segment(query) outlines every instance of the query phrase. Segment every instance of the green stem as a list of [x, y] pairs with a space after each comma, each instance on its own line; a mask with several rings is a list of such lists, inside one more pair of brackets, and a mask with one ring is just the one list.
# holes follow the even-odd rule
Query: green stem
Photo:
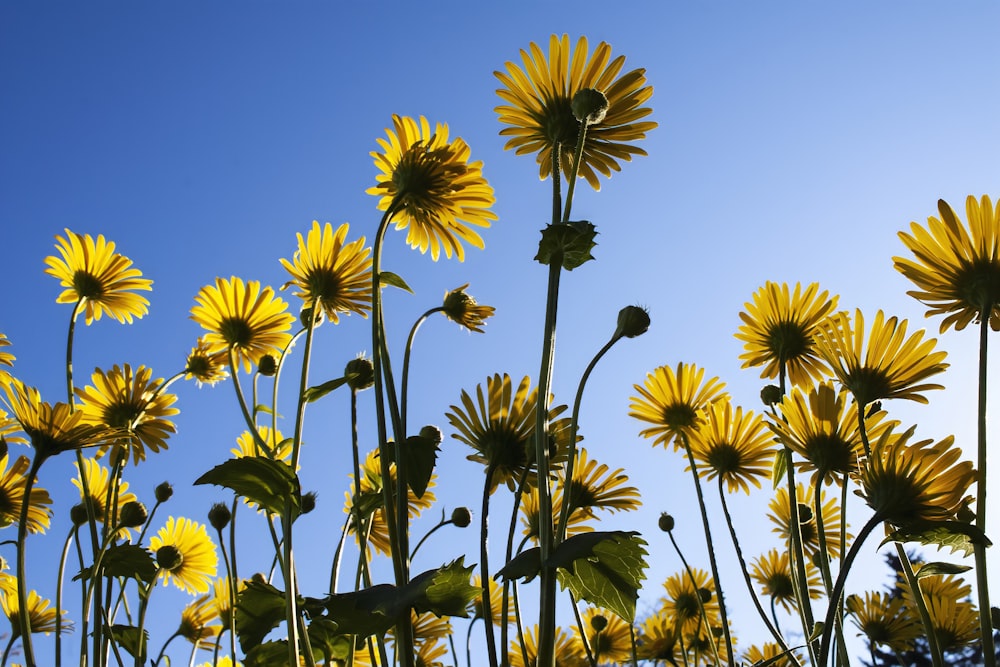
[[[682, 563], [689, 581], [695, 594], [701, 620], [705, 625], [711, 638], [711, 629], [708, 617], [699, 590], [698, 584], [695, 578], [692, 570], [679, 547], [671, 531], [668, 531], [668, 536], [674, 548]], [[713, 657], [716, 665], [721, 665], [722, 663], [719, 656], [717, 643], [713, 638], [711, 642]], [[725, 604], [719, 595], [720, 608]], [[686, 662], [686, 653], [682, 648], [682, 655], [685, 655], [685, 664]], [[678, 632], [679, 639], [682, 633]]]
[[[571, 607], [574, 613], [575, 621], [579, 631], [580, 639], [585, 651], [587, 660], [591, 667], [597, 667], [597, 659], [592, 650], [591, 643], [587, 635], [587, 632], [577, 605], [577, 601], [571, 592], [568, 592], [571, 602]], [[597, 632], [599, 637], [600, 631]]]
[[23, 656], [27, 667], [32, 667], [36, 665], [31, 637], [31, 630], [28, 600], [28, 590], [26, 572], [26, 545], [28, 510], [31, 506], [31, 493], [39, 470], [46, 457], [40, 453], [37, 453], [30, 466], [25, 481], [23, 497], [18, 524], [17, 537], [17, 563], [16, 567], [17, 583], [19, 631], [22, 639]]
[[944, 667], [943, 656], [931, 616], [920, 588], [919, 580], [913, 570], [908, 556], [902, 544], [897, 542], [895, 545], [904, 577], [909, 587], [925, 632], [933, 667]]
[[274, 458], [274, 452], [261, 436], [256, 425], [256, 420], [248, 408], [240, 382], [239, 383], [238, 367], [234, 348], [230, 347], [228, 351], [230, 370], [239, 405], [250, 434], [254, 440], [255, 444], [265, 453], [268, 458]]
[[480, 571], [483, 618], [490, 667], [497, 667], [497, 651], [489, 585], [490, 581], [488, 555], [488, 522], [490, 494], [494, 471], [493, 467], [489, 466], [486, 471], [481, 507], [481, 524]]
[[[517, 526], [517, 518], [527, 478], [530, 471], [530, 466], [525, 466], [520, 476], [514, 495], [513, 503], [506, 544], [505, 563], [511, 561], [514, 551], [514, 542]], [[509, 644], [509, 624], [510, 594], [511, 586], [510, 581], [505, 578], [503, 582], [501, 610], [501, 667], [509, 667], [509, 658], [507, 648]]]
[[400, 419], [402, 428], [402, 432], [406, 433], [407, 415], [408, 379], [411, 353], [415, 336], [419, 328], [426, 319], [433, 314], [444, 310], [443, 306], [439, 306], [428, 310], [417, 319], [410, 330], [405, 347], [400, 390]]
[[[63, 584], [66, 565], [68, 558], [69, 552], [73, 542], [73, 538], [77, 529], [75, 525], [70, 530], [65, 541], [58, 568], [56, 594], [55, 601], [56, 619], [62, 619], [62, 610]], [[55, 629], [55, 659], [56, 667], [60, 667], [62, 663], [62, 624], [57, 622]]]
[[[985, 534], [987, 526], [987, 430], [986, 418], [987, 402], [987, 347], [990, 315], [994, 305], [988, 301], [980, 311], [977, 435], [978, 444], [977, 467], [976, 526]], [[989, 594], [985, 545], [978, 539], [974, 544], [974, 550], [982, 648], [985, 667], [995, 667], [996, 663], [991, 617], [992, 613]]]
[[[817, 528], [817, 534], [819, 547], [816, 560], [818, 560], [827, 595], [831, 595], [832, 587], [832, 577], [829, 565], [830, 559], [828, 553], [825, 527], [822, 510], [822, 478], [815, 483], [814, 510], [814, 518]], [[838, 652], [837, 660], [838, 664], [844, 664], [848, 654], [843, 631], [842, 614], [839, 610], [835, 617], [835, 628]], [[841, 602], [830, 599], [830, 604], [840, 607]]]

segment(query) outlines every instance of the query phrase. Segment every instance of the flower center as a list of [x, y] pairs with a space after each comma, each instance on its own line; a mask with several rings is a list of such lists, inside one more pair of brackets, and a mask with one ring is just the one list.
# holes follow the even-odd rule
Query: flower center
[[134, 428], [142, 415], [144, 411], [144, 406], [124, 402], [119, 403], [114, 403], [105, 407], [102, 415], [105, 422], [109, 427], [130, 430]]
[[988, 310], [1000, 303], [1000, 262], [981, 258], [976, 261], [960, 269], [955, 279], [955, 288], [961, 299], [973, 309], [980, 310], [986, 305]]
[[767, 587], [771, 596], [779, 600], [785, 600], [794, 598], [794, 590], [792, 581], [790, 576], [783, 572], [774, 572], [767, 580]]
[[244, 347], [249, 345], [253, 339], [253, 330], [244, 318], [230, 317], [222, 320], [219, 325], [219, 333], [227, 343], [232, 347]]
[[710, 450], [707, 460], [710, 466], [718, 473], [722, 476], [739, 472], [742, 461], [742, 457], [738, 449], [729, 443], [719, 443]]
[[853, 394], [857, 402], [863, 405], [867, 405], [873, 401], [890, 397], [892, 386], [890, 380], [882, 369], [860, 366], [851, 371], [845, 380], [844, 384]]
[[682, 402], [678, 402], [665, 407], [662, 414], [663, 423], [673, 429], [682, 429], [691, 427], [695, 425], [697, 414], [691, 405]]
[[165, 545], [157, 549], [155, 556], [157, 563], [163, 569], [173, 572], [180, 568], [184, 560], [183, 555], [179, 549], [173, 545]]
[[836, 434], [820, 433], [809, 438], [805, 444], [806, 456], [811, 463], [815, 466], [820, 474], [821, 478], [825, 478], [829, 473], [845, 473], [851, 470], [855, 461], [855, 448]]
[[104, 287], [101, 280], [83, 269], [75, 271], [73, 278], [73, 286], [80, 298], [96, 299], [104, 295]]
[[802, 356], [808, 352], [810, 341], [803, 326], [799, 322], [785, 320], [775, 323], [768, 331], [768, 349], [775, 353], [779, 361], [786, 362]]
[[560, 96], [545, 101], [541, 118], [539, 120], [545, 138], [552, 144], [559, 143], [565, 148], [573, 151], [577, 142], [580, 124], [572, 112], [571, 100]]
[[336, 272], [328, 269], [319, 269], [310, 273], [307, 278], [308, 289], [307, 289], [309, 296], [321, 302], [326, 302], [335, 300], [340, 297], [340, 281]]

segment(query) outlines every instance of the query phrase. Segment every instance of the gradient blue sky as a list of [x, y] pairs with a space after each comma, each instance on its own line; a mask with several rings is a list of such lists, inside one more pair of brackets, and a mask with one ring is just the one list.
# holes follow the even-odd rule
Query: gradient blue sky
[[[471, 281], [470, 293], [498, 309], [483, 335], [468, 334], [439, 318], [422, 327], [413, 360], [411, 422], [438, 424], [447, 434], [436, 492], [444, 508], [477, 504], [482, 475], [446, 425], [445, 410], [492, 373], [537, 374], [546, 270], [532, 260], [550, 195], [531, 158], [504, 152], [495, 112], [496, 71], [532, 41], [545, 43], [552, 32], [606, 41], [634, 67], [646, 68], [657, 128], [641, 146], [649, 152], [594, 191], [582, 184], [573, 213], [598, 225], [597, 261], [564, 276], [557, 353], [556, 399], [569, 403], [584, 366], [613, 331], [618, 309], [634, 302], [650, 308], [650, 333], [619, 344], [594, 372], [580, 425], [591, 457], [627, 470], [643, 494], [644, 510], [606, 524], [647, 534], [652, 564], [640, 611], [653, 606], [663, 579], [680, 567], [654, 523], [664, 509], [678, 515], [689, 560], [706, 567], [700, 532], [693, 527], [694, 495], [680, 458], [637, 438], [640, 425], [626, 415], [633, 386], [658, 365], [692, 361], [726, 381], [736, 401], [756, 411], [761, 380], [739, 363], [738, 312], [763, 281], [816, 282], [841, 297], [841, 308], [884, 309], [923, 324], [923, 307], [904, 294], [910, 285], [892, 269], [891, 256], [904, 253], [896, 232], [935, 213], [938, 197], [962, 209], [966, 194], [999, 196], [1000, 6], [994, 2], [739, 2], [426, 4], [305, 2], [0, 3], [0, 208], [7, 286], [0, 329], [12, 340], [17, 373], [51, 401], [65, 400], [62, 369], [69, 308], [53, 303], [61, 288], [42, 269], [62, 229], [107, 236], [154, 282], [150, 315], [129, 327], [105, 320], [78, 331], [75, 358], [78, 385], [94, 367], [147, 364], [161, 377], [178, 372], [201, 329], [187, 318], [196, 292], [219, 276], [236, 275], [278, 286], [288, 278], [277, 259], [290, 256], [313, 220], [350, 223], [352, 237], [376, 231], [371, 152], [394, 113], [426, 116], [467, 140], [496, 192], [498, 221], [464, 263], [432, 260], [408, 249], [398, 233], [386, 245], [384, 267], [405, 277], [417, 295], [389, 294], [389, 323], [398, 351], [413, 320], [455, 286]], [[152, 486], [168, 478], [179, 492], [162, 514], [188, 514], [200, 520], [223, 490], [189, 486], [193, 479], [225, 458], [242, 428], [231, 387], [201, 388], [175, 384], [182, 412], [169, 452], [127, 472], [133, 490], [151, 503]], [[319, 491], [319, 509], [302, 520], [299, 534], [313, 536], [303, 569], [306, 593], [320, 594], [339, 527], [349, 461], [346, 396], [333, 395], [308, 416], [303, 487]], [[890, 406], [898, 419], [921, 421], [920, 436], [973, 442], [975, 334], [951, 332], [940, 338], [953, 364], [929, 407]], [[49, 596], [72, 494], [69, 461], [47, 463], [39, 482], [64, 502], [48, 535], [30, 541], [32, 583]], [[313, 373], [316, 382], [339, 375], [346, 361], [371, 347], [366, 320], [350, 316], [339, 327], [323, 327]], [[777, 545], [761, 512], [769, 494], [760, 491], [734, 508], [752, 554]], [[478, 544], [471, 530], [439, 540], [414, 567], [433, 567], [463, 552], [475, 562]], [[730, 561], [723, 582], [736, 609], [746, 609], [745, 593]], [[734, 623], [744, 645], [762, 636], [746, 613]], [[154, 602], [179, 606], [187, 600], [174, 589], [157, 592]], [[166, 615], [152, 637], [154, 650], [177, 621]]]

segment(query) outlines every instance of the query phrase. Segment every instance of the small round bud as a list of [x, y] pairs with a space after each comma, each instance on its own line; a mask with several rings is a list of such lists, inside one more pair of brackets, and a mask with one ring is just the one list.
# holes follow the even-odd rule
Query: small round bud
[[266, 354], [260, 358], [258, 365], [258, 373], [264, 376], [269, 377], [274, 376], [277, 371], [277, 362], [274, 356]]
[[454, 509], [451, 515], [451, 523], [457, 527], [464, 528], [470, 525], [472, 517], [471, 512], [467, 507], [459, 507]]
[[258, 584], [264, 584], [268, 583], [266, 578], [264, 574], [260, 572], [255, 572], [251, 577], [251, 581]]
[[661, 531], [669, 533], [675, 528], [675, 519], [668, 513], [664, 512], [659, 516], [658, 525]]
[[367, 389], [373, 386], [374, 382], [374, 369], [372, 361], [363, 357], [358, 357], [348, 362], [345, 368], [344, 374], [347, 379], [347, 383], [350, 388], [355, 391], [359, 391]]
[[231, 511], [225, 503], [215, 503], [210, 509], [208, 513], [208, 518], [209, 522], [217, 531], [221, 531], [230, 523], [231, 517]]
[[642, 335], [648, 330], [650, 323], [650, 318], [648, 312], [643, 308], [639, 306], [626, 306], [619, 311], [617, 324], [616, 337], [622, 336], [632, 338]]
[[322, 310], [317, 310], [311, 307], [301, 309], [299, 316], [300, 323], [303, 328], [309, 328], [310, 324], [314, 328], [318, 327], [322, 322], [323, 318], [322, 314]]
[[165, 570], [174, 571], [180, 567], [183, 562], [183, 555], [179, 549], [173, 545], [165, 545], [156, 550], [155, 557], [158, 566]]
[[703, 587], [698, 589], [698, 593], [701, 600], [703, 604], [708, 603], [712, 598], [712, 591], [707, 588]]
[[315, 510], [317, 494], [314, 492], [309, 492], [302, 495], [300, 503], [302, 514], [307, 514]]
[[173, 494], [173, 490], [171, 484], [165, 481], [155, 487], [154, 493], [156, 501], [159, 503], [165, 502], [171, 498]]
[[571, 104], [572, 111], [577, 120], [589, 126], [597, 124], [604, 120], [609, 107], [609, 102], [605, 94], [595, 89], [585, 88], [577, 92], [573, 97]]
[[806, 504], [798, 503], [798, 509], [799, 519], [800, 523], [807, 523], [813, 519], [813, 512], [810, 506]]
[[88, 515], [86, 506], [82, 503], [79, 504], [73, 505], [70, 510], [70, 517], [74, 526], [80, 526], [88, 522]]
[[774, 405], [781, 401], [782, 397], [781, 391], [779, 387], [775, 385], [767, 385], [760, 391], [760, 397], [763, 403], [768, 406]]
[[148, 513], [143, 503], [136, 501], [129, 501], [122, 506], [119, 520], [121, 527], [133, 528], [142, 526], [146, 521], [148, 517]]
[[590, 619], [590, 623], [592, 627], [596, 632], [600, 632], [606, 628], [608, 624], [607, 618], [602, 615], [595, 615]]
[[461, 287], [446, 293], [442, 306], [443, 313], [449, 318], [453, 320], [460, 321], [465, 315], [469, 307], [477, 305], [476, 300], [470, 295], [463, 291], [467, 284]]
[[436, 443], [441, 443], [443, 438], [442, 432], [435, 426], [431, 425], [427, 425], [421, 428], [419, 435], [421, 438]]

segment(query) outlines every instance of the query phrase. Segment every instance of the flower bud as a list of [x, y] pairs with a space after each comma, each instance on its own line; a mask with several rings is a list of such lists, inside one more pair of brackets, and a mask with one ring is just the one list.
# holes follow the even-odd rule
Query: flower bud
[[464, 528], [470, 525], [472, 517], [471, 512], [467, 507], [459, 507], [454, 509], [451, 515], [451, 523], [457, 527]]
[[799, 521], [801, 525], [802, 524], [807, 523], [813, 519], [813, 512], [811, 507], [807, 504], [799, 503], [798, 506]]
[[419, 435], [422, 439], [438, 444], [442, 443], [443, 436], [441, 431], [435, 426], [431, 425], [427, 425], [421, 428]]
[[140, 527], [145, 523], [148, 517], [148, 513], [144, 504], [137, 501], [129, 501], [122, 506], [119, 521], [121, 527], [130, 528]]
[[277, 371], [277, 362], [274, 356], [266, 354], [259, 359], [257, 372], [264, 376], [270, 377], [275, 375]]
[[668, 512], [662, 512], [658, 521], [658, 525], [661, 531], [669, 533], [675, 528], [675, 520]]
[[169, 571], [174, 571], [182, 565], [183, 561], [183, 554], [175, 545], [165, 545], [156, 550], [155, 557], [158, 566], [163, 569]]
[[309, 328], [310, 324], [314, 328], [318, 327], [322, 322], [323, 318], [322, 314], [322, 310], [317, 310], [311, 307], [301, 309], [299, 316], [300, 323], [303, 328]]
[[171, 484], [165, 481], [155, 487], [154, 493], [156, 501], [159, 503], [163, 503], [170, 499], [173, 494], [173, 490]]
[[373, 386], [374, 382], [374, 369], [372, 361], [363, 357], [358, 357], [348, 362], [344, 371], [348, 386], [355, 391], [359, 391], [367, 389]]
[[593, 88], [585, 88], [578, 91], [572, 98], [571, 107], [574, 115], [577, 120], [589, 126], [597, 124], [604, 120], [609, 107], [609, 102], [605, 94]]
[[606, 617], [602, 615], [594, 615], [590, 620], [591, 627], [597, 632], [600, 632], [606, 628], [608, 624], [608, 621]]
[[703, 604], [708, 603], [712, 598], [712, 591], [707, 588], [703, 587], [698, 589], [698, 593], [701, 600]]
[[70, 510], [70, 517], [74, 526], [80, 526], [88, 522], [88, 515], [86, 506], [82, 503], [77, 504], [72, 506]]
[[302, 495], [300, 503], [301, 511], [302, 514], [307, 514], [315, 510], [317, 494], [314, 492], [309, 492]]
[[620, 310], [618, 315], [617, 328], [615, 333], [615, 337], [623, 337], [633, 338], [642, 335], [647, 331], [650, 324], [650, 318], [648, 312], [643, 308], [639, 306], [626, 306]]
[[781, 401], [782, 397], [781, 391], [778, 386], [771, 384], [772, 385], [767, 385], [760, 391], [760, 397], [765, 406], [771, 406], [776, 404]]
[[208, 513], [208, 518], [209, 522], [217, 531], [221, 531], [230, 523], [231, 517], [231, 512], [225, 503], [214, 503]]

